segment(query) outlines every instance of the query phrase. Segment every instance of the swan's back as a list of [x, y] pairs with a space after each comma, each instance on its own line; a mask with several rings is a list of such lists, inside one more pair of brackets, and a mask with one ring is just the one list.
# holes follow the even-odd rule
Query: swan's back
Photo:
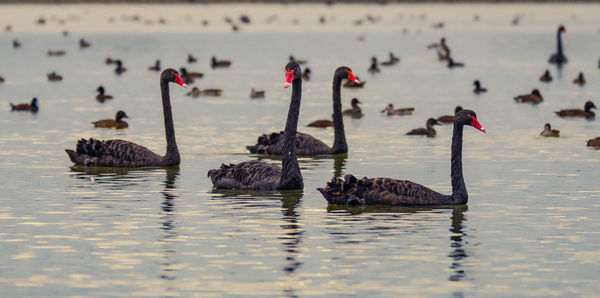
[[261, 161], [254, 160], [228, 165], [222, 164], [220, 168], [211, 170], [208, 173], [208, 177], [210, 177], [215, 188], [220, 189], [232, 189], [275, 190], [278, 188], [281, 175], [281, 167]]
[[441, 194], [431, 189], [419, 184], [405, 180], [399, 180], [388, 178], [369, 178], [365, 177], [359, 180], [355, 176], [348, 174], [342, 179], [333, 178], [331, 182], [328, 182], [326, 188], [317, 188], [330, 204], [359, 205], [439, 205], [441, 201], [446, 200], [450, 197]]
[[[278, 133], [264, 134], [258, 138], [256, 145], [245, 147], [252, 153], [275, 155], [282, 155], [284, 142], [284, 131]], [[310, 135], [299, 132], [296, 133], [296, 155], [307, 156], [323, 154], [330, 154], [332, 149], [324, 143]]]
[[89, 139], [81, 139], [77, 142], [76, 151], [70, 150], [66, 150], [72, 162], [78, 165], [93, 166], [116, 167], [139, 167], [158, 166], [162, 158], [148, 149], [134, 143], [122, 140], [98, 140], [91, 138]]

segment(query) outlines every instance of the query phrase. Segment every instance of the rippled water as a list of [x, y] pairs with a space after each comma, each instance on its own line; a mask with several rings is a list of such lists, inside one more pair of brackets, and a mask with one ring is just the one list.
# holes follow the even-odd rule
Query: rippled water
[[[353, 6], [124, 6], [15, 6], [2, 6], [0, 25], [13, 24], [13, 31], [0, 33], [2, 48], [0, 98], [5, 109], [0, 121], [0, 285], [5, 296], [175, 296], [179, 295], [334, 296], [595, 296], [600, 290], [599, 151], [585, 148], [584, 140], [600, 135], [598, 120], [558, 119], [552, 112], [564, 108], [581, 107], [587, 99], [600, 103], [598, 56], [599, 5]], [[266, 157], [248, 155], [243, 146], [253, 144], [260, 133], [282, 130], [291, 92], [282, 88], [283, 68], [290, 54], [308, 61], [314, 77], [304, 85], [299, 129], [332, 144], [333, 131], [303, 127], [310, 122], [331, 115], [331, 77], [336, 66], [347, 65], [368, 84], [364, 89], [342, 90], [344, 108], [354, 96], [363, 101], [364, 118], [345, 118], [349, 155], [299, 159], [306, 187], [303, 192], [272, 193], [215, 191], [205, 172], [226, 163]], [[457, 104], [475, 110], [488, 134], [465, 128], [464, 171], [470, 198], [468, 205], [451, 208], [349, 208], [329, 206], [317, 190], [335, 175], [352, 174], [410, 179], [449, 194], [450, 126], [437, 127], [437, 138], [406, 137], [407, 130], [423, 126], [428, 117], [451, 113]], [[160, 153], [166, 150], [157, 74], [145, 70], [159, 57], [166, 66], [206, 72], [195, 86], [225, 89], [222, 98], [188, 98], [183, 88], [170, 87], [177, 138], [182, 157], [180, 168], [128, 170], [73, 167], [64, 151], [82, 137], [128, 139]], [[466, 69], [448, 70], [425, 46], [445, 35], [456, 59], [467, 63]], [[566, 24], [565, 50], [570, 62], [560, 71], [545, 62], [555, 47], [555, 29], [559, 23]], [[119, 108], [128, 112], [130, 127], [122, 131], [94, 129], [90, 121], [112, 117]], [[401, 63], [372, 76], [366, 72], [372, 54], [384, 58], [390, 50], [401, 57]], [[378, 112], [388, 103], [417, 107], [413, 116], [387, 118]], [[9, 112], [8, 102], [27, 102], [35, 95], [41, 100], [38, 114]], [[546, 101], [536, 106], [513, 103], [512, 96], [529, 92], [538, 87]], [[246, 11], [254, 22], [233, 34], [221, 19], [225, 16], [237, 17]], [[147, 25], [121, 20], [121, 15], [141, 14], [143, 20], [164, 17], [168, 25]], [[119, 77], [103, 61], [108, 56], [122, 58], [128, 71]], [[213, 70], [207, 66], [211, 55], [233, 60], [232, 68]], [[116, 98], [103, 104], [95, 102], [93, 92], [100, 83]], [[561, 131], [561, 138], [543, 138], [538, 135], [547, 121]], [[355, 26], [352, 22], [369, 14], [383, 18], [378, 23]], [[477, 77], [491, 92], [473, 96], [471, 84]], [[267, 90], [266, 99], [249, 100], [250, 87]], [[570, 83], [579, 71], [583, 71], [589, 83], [581, 88]], [[556, 79], [549, 85], [536, 80], [547, 67]], [[64, 75], [64, 82], [46, 82], [45, 74], [52, 70]], [[55, 58], [45, 56], [47, 49], [66, 49], [67, 56]], [[79, 51], [76, 41], [83, 35], [93, 47]], [[197, 64], [185, 65], [188, 52], [200, 58]], [[447, 21], [444, 30], [431, 29], [432, 22]], [[46, 26], [33, 25], [40, 15], [49, 19]], [[10, 49], [14, 37], [23, 43], [21, 50]], [[509, 24], [516, 13], [522, 16], [519, 27]], [[318, 16], [327, 15], [327, 25], [318, 25]], [[265, 21], [271, 14], [279, 17], [270, 24]], [[208, 27], [201, 26], [201, 19], [211, 20]], [[365, 42], [356, 41], [364, 33]]]

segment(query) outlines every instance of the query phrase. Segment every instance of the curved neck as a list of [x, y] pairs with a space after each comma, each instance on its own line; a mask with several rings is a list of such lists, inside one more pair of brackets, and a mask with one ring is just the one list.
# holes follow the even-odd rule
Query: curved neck
[[348, 147], [346, 141], [343, 122], [341, 98], [341, 84], [342, 78], [334, 75], [333, 82], [333, 113], [334, 135], [334, 141], [331, 154], [347, 153]]
[[282, 170], [278, 188], [283, 190], [290, 189], [303, 189], [303, 180], [297, 160], [296, 155], [296, 140], [297, 128], [300, 110], [302, 83], [301, 77], [300, 77], [292, 81], [292, 91], [290, 104], [284, 134], [284, 142], [282, 154]]
[[561, 30], [558, 30], [557, 33], [557, 53], [560, 55], [562, 55], [563, 51], [562, 45], [562, 41]]
[[161, 84], [160, 82], [163, 107], [164, 119], [167, 147], [166, 154], [163, 158], [165, 165], [175, 165], [180, 163], [180, 157], [176, 141], [174, 128], [173, 119], [171, 108], [168, 81], [161, 79]]
[[454, 123], [451, 152], [451, 174], [452, 194], [451, 196], [455, 204], [466, 204], [468, 200], [468, 196], [466, 186], [464, 182], [462, 167], [462, 148], [463, 126], [462, 124], [458, 124]]

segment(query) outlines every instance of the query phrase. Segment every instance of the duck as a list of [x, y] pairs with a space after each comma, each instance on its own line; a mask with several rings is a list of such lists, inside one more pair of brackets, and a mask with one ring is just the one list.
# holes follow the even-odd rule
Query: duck
[[[435, 119], [439, 122], [445, 124], [453, 123], [454, 121], [454, 116], [452, 115], [443, 115]], [[463, 108], [460, 106], [456, 106], [455, 109], [455, 114], [462, 110]]]
[[386, 106], [387, 107], [380, 112], [382, 113], [387, 112], [388, 117], [389, 116], [394, 115], [412, 115], [415, 109], [414, 107], [401, 108], [395, 109], [392, 103], [390, 103]]
[[306, 80], [310, 80], [310, 79], [312, 72], [310, 68], [308, 67], [306, 68], [305, 68], [302, 74], [302, 78]]
[[541, 76], [540, 76], [539, 80], [543, 82], [551, 82], [553, 79], [551, 75], [549, 70], [545, 70], [544, 74]]
[[346, 88], [363, 88], [366, 83], [367, 82], [362, 80], [357, 76], [356, 78], [358, 82], [357, 84], [356, 82], [351, 80], [346, 80], [348, 81], [344, 82], [342, 86]]
[[442, 37], [439, 43], [433, 43], [427, 46], [428, 49], [435, 49], [437, 53], [439, 61], [447, 60], [450, 56], [450, 52], [451, 52], [448, 46], [447, 46], [445, 37]]
[[91, 46], [91, 44], [84, 39], [82, 37], [79, 41], [79, 45], [81, 49], [87, 48]]
[[542, 102], [543, 98], [541, 94], [538, 89], [533, 89], [531, 93], [532, 94], [519, 95], [515, 97], [514, 96], [515, 101], [525, 103], [530, 103], [537, 104]]
[[181, 75], [182, 78], [186, 84], [190, 84], [193, 83], [195, 78], [202, 78], [204, 74], [200, 72], [188, 72], [186, 68], [184, 67], [180, 67], [179, 71]]
[[424, 135], [428, 137], [435, 137], [436, 133], [435, 129], [433, 127], [434, 125], [438, 125], [442, 124], [437, 121], [437, 120], [433, 118], [429, 118], [426, 122], [426, 128], [419, 128], [413, 129], [405, 134], [408, 135]]
[[119, 75], [128, 70], [124, 67], [122, 65], [122, 61], [119, 59], [115, 61], [116, 66], [115, 70], [114, 70], [117, 75]]
[[356, 98], [352, 98], [351, 103], [351, 108], [343, 110], [342, 113], [342, 115], [361, 116], [362, 115], [362, 111], [359, 105], [359, 104], [363, 103]]
[[107, 57], [104, 62], [105, 62], [106, 65], [114, 64], [116, 61], [117, 60], [110, 57]]
[[251, 88], [250, 97], [251, 98], [264, 98], [265, 96], [265, 91], [263, 90], [256, 90], [255, 88]]
[[322, 128], [333, 127], [334, 125], [333, 121], [332, 120], [328, 120], [322, 119], [320, 120], [316, 120], [308, 124], [307, 127], [317, 127]]
[[475, 80], [473, 83], [473, 85], [476, 87], [473, 90], [474, 93], [477, 94], [488, 92], [486, 88], [482, 88], [479, 80]]
[[371, 64], [368, 70], [368, 71], [372, 73], [376, 73], [380, 72], [380, 68], [379, 70], [378, 65], [377, 59], [376, 57], [372, 57], [371, 60]]
[[586, 145], [589, 147], [600, 147], [600, 137], [596, 137], [596, 138], [586, 141]]
[[454, 62], [453, 58], [449, 57], [447, 57], [447, 67], [449, 68], [460, 67], [464, 67], [464, 63], [460, 62]]
[[299, 64], [299, 65], [303, 65], [307, 63], [307, 60], [296, 60], [294, 56], [292, 55], [289, 56], [289, 61], [291, 62], [293, 61]]
[[98, 92], [97, 96], [96, 94], [96, 99], [100, 102], [105, 102], [103, 101], [107, 100], [113, 99], [113, 96], [105, 94], [105, 90], [103, 86], [101, 85], [97, 87], [96, 92]]
[[559, 116], [562, 117], [578, 117], [593, 118], [595, 117], [595, 113], [590, 110], [593, 109], [591, 108], [596, 109], [596, 107], [594, 103], [590, 101], [587, 101], [584, 106], [584, 110], [578, 109], [566, 109], [554, 112]]
[[389, 66], [397, 64], [400, 60], [401, 59], [397, 57], [392, 53], [394, 52], [390, 52], [389, 55], [389, 60], [381, 62], [381, 65], [388, 66]]
[[30, 103], [30, 104], [25, 103], [14, 105], [13, 103], [9, 103], [11, 107], [11, 111], [23, 111], [38, 112], [39, 109], [37, 97], [33, 97]]
[[116, 119], [108, 119], [100, 120], [92, 122], [96, 128], [114, 128], [119, 129], [126, 128], [128, 127], [128, 123], [122, 120], [124, 118], [128, 118], [127, 114], [124, 111], [120, 110], [116, 113], [115, 118]]
[[159, 59], [158, 59], [154, 62], [156, 63], [152, 66], [148, 67], [148, 70], [153, 71], [160, 71], [161, 69], [161, 63]]
[[577, 85], [583, 86], [586, 82], [586, 81], [582, 72], [579, 72], [578, 77], [576, 77], [573, 81], [574, 84], [579, 84]]
[[48, 56], [62, 56], [66, 55], [66, 51], [62, 50], [49, 50], [47, 53]]
[[187, 61], [189, 64], [197, 62], [197, 58], [193, 56], [190, 54], [188, 54]]
[[228, 67], [231, 65], [231, 61], [227, 60], [217, 60], [217, 59], [214, 55], [211, 59], [211, 67], [213, 68], [224, 67]]
[[0, 77], [0, 83], [4, 83], [5, 81], [5, 80], [1, 75]]
[[559, 137], [560, 131], [555, 129], [552, 129], [550, 124], [548, 123], [546, 123], [544, 127], [544, 129], [540, 134], [541, 136], [548, 137]]
[[47, 77], [49, 81], [62, 81], [63, 79], [63, 77], [55, 72], [52, 72], [47, 74]]
[[207, 89], [201, 90], [197, 87], [193, 87], [192, 90], [185, 94], [188, 96], [194, 97], [195, 98], [201, 96], [221, 96], [223, 90], [219, 89]]
[[14, 39], [12, 43], [13, 44], [13, 48], [16, 49], [21, 47], [21, 43], [16, 39]]

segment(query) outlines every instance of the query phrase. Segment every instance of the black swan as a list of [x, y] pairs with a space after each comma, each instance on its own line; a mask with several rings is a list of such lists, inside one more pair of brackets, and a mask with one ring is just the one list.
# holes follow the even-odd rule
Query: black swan
[[543, 82], [551, 82], [553, 79], [549, 71], [550, 70], [546, 70], [542, 76], [540, 76], [539, 80]]
[[531, 93], [532, 94], [519, 95], [515, 97], [514, 98], [515, 101], [525, 103], [531, 102], [529, 103], [537, 104], [543, 101], [543, 98], [541, 94], [538, 89], [533, 89]]
[[588, 140], [586, 143], [588, 147], [600, 147], [600, 137], [596, 137], [596, 138]]
[[560, 131], [555, 129], [552, 129], [550, 124], [548, 123], [546, 123], [544, 127], [544, 129], [540, 134], [541, 136], [548, 137], [559, 137]]
[[561, 33], [565, 33], [566, 34], [567, 32], [564, 26], [560, 25], [557, 31], [557, 53], [553, 54], [549, 59], [549, 63], [553, 63], [558, 64], [567, 63], [568, 61], [567, 57], [563, 54], [562, 39]]
[[103, 86], [101, 84], [96, 90], [97, 93], [98, 91], [98, 95], [96, 95], [96, 99], [100, 102], [105, 102], [103, 101], [111, 99], [114, 97], [105, 93], [105, 90]]
[[345, 115], [358, 116], [362, 115], [362, 110], [359, 105], [359, 104], [363, 103], [356, 98], [352, 98], [351, 103], [351, 108], [343, 110], [342, 114]]
[[415, 108], [413, 107], [401, 108], [395, 109], [393, 105], [394, 104], [389, 103], [386, 107], [386, 108], [381, 111], [381, 113], [388, 112], [386, 113], [388, 116], [397, 115], [410, 115], [414, 112]]
[[[442, 115], [436, 119], [438, 122], [446, 124], [453, 123], [454, 123], [454, 116], [452, 115]], [[456, 106], [455, 109], [455, 114], [462, 110], [463, 108], [460, 106]]]
[[211, 59], [211, 67], [213, 68], [224, 67], [228, 67], [231, 65], [231, 61], [227, 60], [217, 60], [217, 58], [213, 56]]
[[368, 70], [369, 72], [374, 73], [380, 72], [380, 68], [379, 70], [378, 65], [377, 59], [376, 57], [372, 57], [371, 60], [371, 64]]
[[[334, 143], [331, 148], [321, 141], [307, 134], [298, 132], [297, 137], [296, 146], [298, 155], [304, 156], [308, 156], [324, 154], [336, 154], [347, 153], [348, 149], [345, 136], [343, 120], [341, 108], [341, 83], [344, 78], [359, 83], [349, 67], [343, 66], [336, 69], [333, 78], [333, 112], [334, 134]], [[246, 147], [251, 153], [255, 153], [273, 155], [281, 155], [284, 147], [284, 132], [265, 134], [259, 137], [255, 145]]]
[[283, 138], [285, 140], [283, 145], [285, 153], [282, 157], [282, 167], [261, 161], [254, 160], [240, 163], [227, 165], [222, 164], [220, 168], [209, 170], [208, 174], [215, 188], [220, 189], [268, 190], [282, 190], [303, 189], [303, 180], [297, 160], [296, 153], [297, 126], [300, 111], [302, 84], [301, 71], [300, 67], [297, 63], [292, 61], [286, 65], [286, 81], [283, 86], [286, 88], [293, 84], [291, 98], [285, 130]]
[[473, 92], [476, 94], [484, 93], [488, 91], [486, 90], [488, 89], [481, 87], [481, 84], [479, 80], [475, 80], [473, 83], [474, 87]]
[[365, 177], [360, 180], [350, 174], [346, 175], [343, 180], [335, 178], [328, 182], [326, 188], [318, 188], [328, 202], [332, 204], [361, 205], [453, 205], [466, 204], [468, 200], [468, 195], [463, 176], [462, 165], [462, 148], [463, 126], [468, 125], [485, 132], [478, 120], [474, 111], [464, 109], [456, 114], [454, 123], [451, 152], [451, 173], [452, 195], [444, 195], [419, 184], [410, 181], [387, 178], [369, 178]]
[[264, 98], [265, 96], [265, 91], [263, 90], [256, 90], [255, 88], [251, 88], [250, 97], [251, 98]]
[[566, 109], [554, 112], [559, 116], [562, 117], [577, 117], [594, 118], [595, 114], [591, 109], [596, 107], [593, 102], [589, 101], [587, 101], [584, 106], [584, 110], [578, 109]]
[[116, 113], [115, 118], [116, 119], [108, 119], [100, 120], [92, 122], [96, 128], [114, 128], [119, 129], [126, 128], [128, 127], [128, 123], [122, 120], [124, 118], [128, 118], [127, 114], [124, 111], [120, 110]]
[[161, 156], [144, 147], [131, 142], [120, 140], [110, 140], [80, 139], [77, 143], [75, 151], [67, 149], [65, 150], [72, 162], [77, 165], [92, 166], [115, 167], [155, 167], [179, 165], [180, 161], [180, 157], [176, 142], [170, 100], [169, 89], [168, 82], [174, 82], [184, 87], [187, 87], [179, 75], [176, 70], [170, 68], [163, 71], [160, 78], [160, 83], [163, 107], [164, 121], [167, 145], [166, 156]]
[[424, 135], [428, 137], [435, 137], [436, 133], [435, 129], [433, 127], [434, 125], [438, 125], [442, 124], [437, 121], [437, 120], [433, 118], [429, 118], [426, 122], [426, 128], [417, 128], [412, 130], [405, 134], [408, 135]]
[[580, 72], [578, 76], [579, 77], [576, 77], [573, 81], [574, 84], [579, 84], [577, 85], [583, 86], [586, 82], [586, 81], [582, 72]]
[[159, 59], [158, 59], [154, 62], [156, 63], [152, 66], [148, 67], [148, 70], [153, 71], [160, 71], [161, 67], [161, 64]]
[[15, 105], [11, 103], [9, 103], [11, 107], [11, 111], [27, 111], [36, 112], [39, 110], [38, 101], [38, 100], [35, 96], [28, 105], [27, 103], [19, 104]]
[[122, 61], [120, 59], [113, 62], [116, 64], [115, 73], [118, 75], [122, 74], [124, 72], [128, 69], [122, 66]]

